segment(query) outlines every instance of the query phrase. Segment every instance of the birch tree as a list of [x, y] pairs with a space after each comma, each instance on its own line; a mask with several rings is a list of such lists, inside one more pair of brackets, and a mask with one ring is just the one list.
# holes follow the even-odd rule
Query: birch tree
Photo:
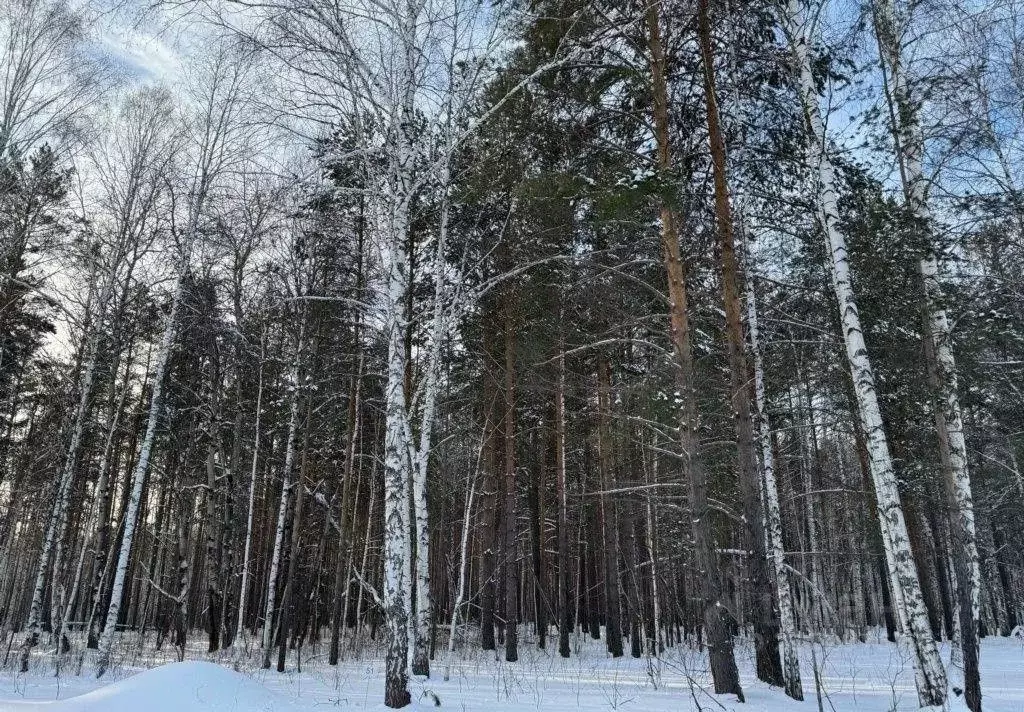
[[114, 639], [143, 491], [150, 468], [150, 460], [162, 412], [165, 379], [174, 343], [185, 281], [208, 199], [222, 173], [237, 159], [238, 135], [243, 126], [242, 117], [245, 82], [245, 75], [241, 61], [224, 52], [213, 57], [206, 85], [197, 94], [198, 115], [186, 124], [191, 159], [186, 180], [185, 213], [177, 243], [173, 248], [175, 279], [172, 289], [170, 306], [159, 345], [147, 422], [138, 457], [132, 475], [132, 487], [124, 511], [124, 532], [114, 568], [110, 600], [100, 638], [96, 677], [102, 677], [112, 662]]
[[93, 577], [87, 639], [89, 647], [95, 648], [98, 640], [98, 610], [102, 602], [111, 537], [110, 517], [113, 483], [114, 438], [129, 392], [130, 355], [120, 395], [116, 396], [121, 324], [137, 277], [138, 265], [152, 248], [154, 238], [166, 229], [167, 221], [160, 213], [166, 197], [165, 187], [176, 152], [178, 136], [174, 129], [170, 95], [163, 89], [145, 89], [125, 99], [115, 120], [113, 135], [89, 153], [102, 189], [102, 205], [111, 222], [107, 228], [124, 254], [125, 265], [119, 279], [110, 316], [114, 326], [111, 346], [115, 352], [108, 419], [108, 434], [100, 464], [96, 490], [99, 503], [96, 514], [99, 530], [93, 564]]
[[[120, 292], [126, 289], [152, 226], [152, 216], [160, 190], [166, 164], [172, 155], [165, 132], [159, 124], [168, 118], [166, 106], [158, 92], [146, 94], [154, 103], [154, 108], [146, 109], [129, 99], [123, 124], [126, 142], [120, 156], [123, 163], [117, 166], [103, 160], [98, 174], [105, 178], [106, 197], [104, 203], [113, 219], [108, 241], [99, 240], [89, 248], [91, 265], [90, 295], [83, 326], [84, 349], [77, 404], [72, 420], [70, 437], [63, 466], [55, 483], [53, 506], [40, 552], [27, 629], [28, 633], [21, 650], [22, 671], [27, 670], [30, 651], [38, 641], [44, 606], [43, 594], [50, 576], [51, 559], [61, 560], [60, 547], [65, 538], [71, 493], [78, 471], [80, 448], [89, 423], [99, 351], [106, 334], [112, 307]], [[54, 612], [56, 638], [61, 638], [60, 617]], [[104, 480], [100, 488], [101, 492], [107, 488]], [[117, 152], [117, 147], [106, 147]]]
[[[277, 589], [283, 552], [286, 522], [293, 486], [293, 474], [297, 435], [299, 424], [300, 393], [304, 374], [302, 368], [304, 351], [306, 346], [306, 312], [303, 308], [289, 373], [289, 414], [285, 442], [285, 455], [281, 475], [281, 493], [274, 530], [274, 537], [267, 582], [268, 588], [262, 635], [262, 667], [269, 670], [274, 642], [275, 620], [274, 612], [277, 605]], [[281, 631], [280, 635], [286, 636], [286, 631]]]
[[[428, 182], [447, 189], [447, 165], [486, 115], [467, 125], [474, 89], [480, 86], [486, 65], [500, 44], [498, 21], [489, 21], [475, 3], [414, 1], [382, 6], [357, 0], [326, 9], [297, 0], [252, 8], [269, 20], [258, 32], [222, 13], [216, 19], [252, 40], [289, 72], [295, 94], [301, 97], [306, 119], [323, 124], [341, 120], [353, 129], [354, 149], [333, 158], [357, 165], [366, 199], [367, 222], [383, 276], [377, 290], [377, 308], [387, 342], [384, 454], [384, 572], [382, 596], [388, 639], [385, 703], [395, 708], [408, 704], [407, 677], [409, 668], [420, 675], [428, 672], [426, 655], [430, 616], [427, 499], [426, 483], [436, 387], [435, 357], [452, 322], [452, 297], [438, 301], [445, 288], [436, 289], [430, 318], [428, 353], [414, 400], [407, 378], [409, 353], [407, 304], [414, 275], [407, 253], [414, 200]], [[435, 284], [458, 283], [445, 274], [443, 217], [434, 250]], [[410, 598], [414, 571], [418, 579], [416, 603]], [[410, 660], [408, 647], [411, 634], [415, 653]], [[501, 7], [488, 11], [500, 18]], [[367, 61], [370, 56], [384, 58], [381, 62]]]
[[[54, 550], [64, 539], [71, 493], [77, 470], [79, 450], [89, 414], [101, 331], [100, 324], [94, 324], [87, 337], [87, 344], [83, 358], [84, 368], [79, 388], [78, 401], [72, 421], [70, 440], [62, 469], [54, 485], [54, 499], [38, 560], [26, 636], [21, 648], [20, 670], [27, 673], [31, 649], [37, 644], [41, 627], [44, 602], [43, 598]], [[102, 323], [114, 283], [113, 275], [106, 274], [97, 297], [96, 318]]]
[[834, 169], [818, 99], [818, 87], [811, 68], [810, 45], [813, 25], [807, 25], [801, 0], [790, 0], [784, 26], [791, 45], [794, 71], [807, 127], [808, 150], [817, 181], [815, 200], [818, 220], [828, 242], [832, 283], [839, 309], [839, 316], [857, 404], [858, 416], [867, 439], [869, 465], [877, 499], [879, 519], [889, 572], [889, 582], [896, 600], [905, 642], [913, 654], [919, 699], [922, 706], [943, 705], [947, 694], [946, 673], [929, 629], [917, 569], [912, 554], [892, 461], [880, 413], [874, 375], [864, 338], [851, 278], [846, 237], [839, 228], [838, 197]]
[[884, 86], [906, 209], [913, 223], [915, 238], [920, 241], [921, 254], [918, 265], [923, 285], [926, 355], [934, 386], [937, 404], [934, 413], [944, 485], [951, 514], [950, 525], [954, 541], [953, 562], [959, 584], [957, 610], [964, 671], [965, 700], [971, 712], [981, 712], [978, 634], [981, 580], [967, 449], [958, 391], [958, 375], [952, 341], [952, 330], [940, 274], [940, 247], [927, 196], [929, 182], [924, 171], [925, 143], [919, 116], [920, 100], [913, 93], [904, 58], [908, 8], [898, 14], [893, 0], [878, 0], [872, 4], [875, 28], [885, 76]]
[[753, 280], [748, 278], [746, 296], [748, 335], [753, 364], [757, 432], [761, 453], [761, 492], [763, 497], [765, 514], [764, 527], [767, 550], [772, 565], [779, 611], [784, 684], [787, 695], [796, 700], [804, 700], [800, 672], [793, 598], [786, 568], [783, 535], [783, 526], [771, 439], [770, 423], [768, 419], [763, 360], [760, 342], [755, 289]]
[[0, 27], [0, 64], [6, 68], [0, 80], [0, 156], [12, 150], [28, 151], [44, 140], [73, 139], [81, 119], [92, 110], [110, 85], [111, 77], [108, 70], [94, 61], [86, 50], [89, 39], [89, 18], [62, 0], [5, 0]]

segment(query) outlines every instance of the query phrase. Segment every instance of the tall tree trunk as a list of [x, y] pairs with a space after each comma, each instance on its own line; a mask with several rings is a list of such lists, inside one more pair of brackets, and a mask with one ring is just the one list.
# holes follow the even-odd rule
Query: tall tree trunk
[[261, 337], [261, 345], [258, 369], [258, 379], [255, 412], [252, 459], [250, 472], [245, 537], [235, 636], [236, 643], [240, 636], [247, 647], [248, 641], [245, 622], [247, 597], [249, 584], [256, 488], [261, 434], [261, 421], [264, 378], [264, 360], [266, 341], [266, 328]]
[[220, 535], [223, 524], [219, 503], [219, 488], [217, 483], [216, 462], [216, 436], [212, 436], [207, 448], [206, 463], [207, 485], [205, 494], [206, 502], [206, 519], [204, 524], [206, 539], [205, 564], [207, 617], [209, 631], [208, 652], [214, 652], [219, 649], [221, 634], [220, 625], [222, 620], [223, 592], [219, 578], [221, 562], [223, 558], [223, 552], [218, 545], [222, 539]]
[[356, 473], [355, 460], [360, 428], [361, 406], [360, 399], [361, 393], [363, 358], [360, 346], [357, 371], [349, 401], [348, 416], [348, 434], [346, 446], [346, 459], [343, 476], [341, 500], [339, 514], [339, 543], [334, 586], [334, 605], [331, 626], [331, 636], [328, 663], [336, 666], [340, 653], [340, 635], [348, 600], [348, 585], [350, 574], [347, 568], [351, 560], [353, 542], [348, 530], [348, 512], [353, 481]]
[[544, 544], [545, 535], [544, 494], [544, 473], [546, 464], [544, 460], [544, 449], [540, 447], [541, 454], [534, 468], [534, 474], [530, 483], [531, 535], [534, 594], [534, 619], [539, 649], [546, 649], [547, 626], [546, 609], [547, 601], [544, 589], [545, 569]]
[[515, 384], [516, 386], [513, 304], [514, 297], [510, 295], [506, 297], [505, 312], [504, 343], [505, 367], [504, 460], [503, 553], [504, 558], [505, 616], [505, 655], [507, 663], [518, 661], [518, 583], [517, 506], [516, 459], [515, 445], [516, 429]]
[[450, 678], [451, 668], [454, 656], [456, 637], [460, 610], [465, 600], [467, 580], [466, 571], [469, 558], [469, 535], [471, 530], [473, 506], [480, 466], [480, 461], [484, 447], [483, 440], [476, 464], [476, 471], [469, 473], [469, 486], [465, 503], [465, 510], [460, 540], [458, 578], [456, 598], [453, 602], [444, 678], [447, 682]]
[[703, 66], [704, 91], [714, 186], [715, 211], [721, 263], [721, 278], [726, 321], [732, 411], [736, 428], [738, 477], [743, 505], [746, 540], [751, 553], [748, 558], [753, 598], [751, 609], [755, 639], [756, 671], [758, 679], [776, 686], [786, 686], [779, 654], [779, 633], [764, 536], [764, 521], [754, 445], [748, 373], [743, 332], [739, 269], [735, 246], [733, 217], [726, 171], [726, 147], [721, 126], [715, 81], [714, 61], [708, 0], [698, 0], [698, 34]]
[[764, 369], [759, 338], [759, 329], [756, 302], [756, 292], [753, 282], [748, 279], [747, 293], [748, 334], [753, 358], [757, 421], [761, 451], [761, 490], [764, 500], [766, 517], [764, 522], [767, 547], [770, 554], [779, 606], [784, 686], [787, 695], [796, 700], [804, 700], [796, 644], [796, 628], [792, 596], [785, 563], [782, 519], [771, 438], [771, 427], [767, 413], [767, 399], [764, 378]]
[[393, 709], [409, 705], [408, 673], [411, 559], [409, 473], [410, 433], [405, 385], [406, 373], [406, 357], [404, 305], [409, 283], [408, 266], [401, 239], [407, 232], [408, 214], [402, 210], [391, 219], [397, 238], [393, 240], [388, 276], [387, 313], [388, 322], [385, 330], [388, 334], [387, 377], [385, 389], [384, 486], [384, 575], [383, 596], [384, 618], [388, 637], [385, 668], [385, 704]]
[[904, 627], [904, 635], [914, 657], [919, 701], [922, 706], [944, 704], [947, 693], [946, 674], [934, 640], [930, 634], [917, 570], [913, 559], [888, 444], [883, 427], [873, 372], [865, 343], [852, 286], [845, 235], [839, 229], [839, 214], [834, 170], [827, 152], [827, 142], [819, 105], [817, 87], [812, 72], [807, 38], [802, 26], [799, 0], [791, 0], [788, 23], [803, 109], [808, 128], [812, 155], [817, 165], [819, 218], [828, 240], [833, 282], [859, 413], [867, 443], [870, 468], [875, 490], [883, 541], [888, 560], [890, 581]]
[[484, 405], [484, 447], [479, 530], [477, 535], [481, 552], [479, 570], [481, 645], [482, 650], [496, 650], [495, 631], [495, 612], [497, 585], [496, 551], [498, 540], [496, 529], [498, 508], [498, 433], [499, 411], [497, 381], [490, 365], [493, 361], [493, 353], [490, 348], [491, 330], [484, 326], [485, 382], [494, 388], [485, 388], [485, 393], [491, 393]]
[[[104, 584], [107, 574], [110, 549], [113, 478], [111, 476], [115, 469], [112, 463], [116, 458], [114, 451], [114, 443], [120, 419], [124, 411], [130, 389], [129, 385], [132, 363], [131, 353], [126, 364], [124, 381], [119, 398], [112, 399], [113, 406], [110, 416], [107, 435], [100, 461], [97, 483], [95, 488], [98, 504], [96, 513], [98, 529], [92, 566], [92, 580], [90, 602], [87, 626], [87, 647], [93, 649], [98, 648], [99, 624], [98, 613], [103, 595]], [[116, 384], [116, 377], [111, 380]]]
[[[176, 574], [177, 592], [173, 600], [173, 642], [179, 662], [183, 661], [187, 642], [188, 622], [186, 618], [190, 584], [189, 544], [191, 526], [190, 519], [192, 503], [185, 489], [180, 489], [177, 493], [178, 505], [177, 528], [175, 537], [177, 561]], [[181, 459], [182, 466], [189, 460], [186, 456]]]
[[[83, 355], [82, 377], [79, 386], [79, 396], [72, 424], [72, 432], [63, 466], [54, 487], [52, 509], [45, 532], [36, 568], [36, 574], [26, 630], [27, 634], [21, 647], [20, 672], [27, 672], [31, 650], [38, 642], [43, 616], [43, 594], [48, 580], [58, 578], [50, 575], [51, 561], [60, 561], [60, 550], [66, 531], [72, 490], [77, 470], [78, 456], [89, 414], [100, 339], [103, 332], [103, 321], [113, 284], [113, 277], [109, 276], [97, 301], [97, 312], [88, 337]], [[59, 550], [54, 557], [54, 547]]]
[[569, 561], [568, 500], [565, 451], [566, 447], [565, 400], [565, 370], [564, 345], [560, 338], [557, 362], [557, 380], [555, 398], [555, 462], [558, 532], [557, 554], [558, 558], [558, 611], [559, 655], [564, 658], [570, 657], [570, 639], [571, 613], [569, 605]]
[[311, 425], [312, 399], [307, 400], [299, 468], [295, 485], [295, 502], [292, 513], [291, 530], [291, 538], [289, 546], [288, 563], [282, 596], [280, 619], [278, 626], [278, 648], [277, 671], [284, 672], [290, 630], [297, 619], [296, 603], [299, 598], [296, 594], [297, 584], [297, 575], [304, 498], [304, 483], [308, 459], [309, 439]]
[[[658, 549], [656, 535], [658, 522], [652, 490], [658, 483], [658, 455], [654, 454], [650, 461], [650, 465], [644, 467], [647, 490], [645, 494], [645, 517], [646, 547], [650, 569], [650, 595], [652, 606], [650, 633], [648, 641], [648, 656], [659, 657], [664, 649], [664, 640], [662, 630], [663, 623], [659, 580], [660, 570], [658, 563]], [[646, 453], [641, 453], [645, 461], [647, 457]]]
[[[722, 584], [707, 499], [707, 476], [699, 450], [699, 414], [696, 397], [685, 269], [681, 258], [677, 228], [678, 217], [667, 202], [661, 206], [661, 238], [663, 258], [667, 274], [670, 305], [670, 335], [678, 365], [679, 392], [682, 400], [679, 429], [685, 472], [690, 484], [690, 506], [700, 600], [703, 607], [703, 618], [715, 693], [720, 694], [731, 693], [744, 700], [735, 659], [729, 618], [722, 594]], [[664, 51], [662, 45], [658, 3], [651, 3], [646, 12], [653, 94], [653, 113], [659, 170], [666, 175], [672, 168]]]
[[279, 574], [283, 552], [287, 514], [293, 486], [292, 475], [295, 454], [302, 372], [301, 363], [304, 342], [305, 322], [300, 324], [290, 376], [290, 409], [285, 448], [285, 458], [282, 470], [282, 488], [275, 529], [274, 542], [267, 582], [268, 589], [262, 637], [262, 667], [267, 670], [270, 666], [275, 616], [274, 615]]
[[611, 455], [612, 444], [609, 429], [611, 390], [609, 365], [603, 354], [599, 352], [597, 366], [598, 406], [598, 456], [600, 476], [599, 514], [604, 558], [605, 630], [607, 651], [614, 657], [621, 657], [624, 651], [622, 638], [619, 563], [620, 548], [617, 509], [608, 492], [615, 489], [615, 480]]
[[923, 246], [923, 253], [919, 261], [924, 297], [926, 356], [937, 403], [933, 411], [938, 438], [945, 493], [950, 511], [950, 532], [954, 544], [952, 554], [955, 573], [959, 582], [957, 602], [963, 659], [965, 703], [972, 712], [981, 712], [981, 698], [978, 634], [981, 580], [971, 486], [963, 424], [958, 395], [958, 377], [946, 304], [939, 275], [939, 252], [927, 197], [927, 181], [923, 171], [924, 143], [916, 105], [904, 69], [900, 33], [892, 0], [875, 0], [873, 4], [875, 28], [884, 69], [888, 69], [886, 87], [889, 103], [892, 133], [897, 150], [906, 207]]
[[153, 389], [146, 428], [137, 462], [132, 475], [132, 489], [124, 507], [123, 520], [123, 535], [117, 556], [114, 577], [111, 587], [110, 603], [107, 609], [100, 639], [96, 675], [101, 678], [110, 665], [117, 622], [120, 615], [125, 582], [144, 488], [149, 470], [150, 459], [158, 425], [163, 407], [164, 385], [175, 337], [182, 298], [187, 260], [182, 260], [174, 289], [171, 308], [161, 339], [156, 369], [153, 378]]
[[[348, 406], [348, 433], [339, 517], [339, 529], [340, 533], [334, 585], [335, 598], [331, 622], [331, 636], [328, 659], [329, 664], [336, 665], [340, 655], [341, 626], [348, 612], [350, 571], [354, 550], [355, 519], [353, 515], [352, 532], [348, 532], [347, 523], [350, 496], [354, 480], [358, 472], [355, 462], [361, 430], [362, 405], [361, 401], [364, 358], [361, 336], [361, 312], [356, 312], [352, 335], [357, 353], [357, 366]], [[364, 284], [364, 273], [365, 199], [360, 197], [357, 225], [357, 250], [356, 289], [358, 295], [362, 295]], [[358, 503], [358, 487], [356, 497]]]

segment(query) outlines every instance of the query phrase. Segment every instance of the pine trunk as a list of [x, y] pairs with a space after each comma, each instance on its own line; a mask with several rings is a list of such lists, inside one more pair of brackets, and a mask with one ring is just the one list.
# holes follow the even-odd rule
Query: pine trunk
[[738, 477], [743, 505], [746, 540], [750, 553], [748, 558], [753, 598], [751, 609], [753, 620], [757, 678], [771, 685], [785, 686], [786, 682], [779, 653], [779, 629], [764, 537], [764, 518], [759, 484], [752, 422], [748, 371], [743, 331], [739, 268], [735, 245], [733, 216], [726, 171], [726, 148], [721, 125], [716, 89], [708, 0], [698, 0], [698, 32], [703, 65], [704, 91], [713, 175], [716, 223], [720, 251], [722, 288], [726, 321], [732, 412], [736, 428]]
[[504, 500], [502, 529], [503, 533], [502, 539], [504, 560], [505, 616], [505, 657], [507, 662], [518, 661], [518, 585], [517, 506], [516, 462], [515, 441], [516, 436], [515, 421], [516, 414], [515, 399], [516, 374], [515, 369], [515, 346], [511, 296], [508, 296], [505, 307], [505, 326], [504, 343], [505, 361], [504, 464]]
[[[680, 252], [677, 224], [678, 217], [667, 203], [661, 206], [661, 238], [663, 258], [667, 276], [670, 305], [670, 334], [678, 367], [678, 385], [681, 402], [679, 434], [685, 474], [690, 484], [690, 507], [696, 564], [696, 577], [714, 689], [717, 694], [734, 694], [743, 699], [730, 628], [731, 624], [722, 595], [722, 582], [708, 506], [707, 477], [699, 449], [699, 415], [695, 387], [694, 361], [692, 351], [686, 273]], [[672, 168], [664, 51], [662, 47], [659, 6], [651, 3], [646, 12], [653, 92], [653, 113], [659, 170], [667, 174]]]
[[571, 614], [569, 602], [570, 573], [569, 568], [570, 555], [569, 548], [568, 513], [568, 498], [566, 477], [565, 444], [565, 377], [564, 346], [560, 340], [557, 364], [558, 372], [555, 399], [555, 463], [558, 528], [558, 547], [557, 551], [558, 563], [558, 613], [559, 655], [564, 658], [570, 657], [570, 640]]
[[347, 607], [350, 576], [348, 569], [352, 556], [353, 542], [348, 530], [348, 514], [353, 482], [356, 473], [355, 460], [360, 428], [361, 406], [360, 400], [361, 392], [363, 358], [360, 350], [357, 370], [349, 400], [348, 415], [348, 432], [346, 452], [346, 459], [341, 486], [342, 494], [339, 512], [339, 539], [334, 586], [334, 603], [331, 624], [331, 636], [328, 659], [329, 665], [337, 665], [340, 655], [340, 635]]
[[619, 552], [620, 548], [617, 509], [608, 492], [616, 487], [611, 454], [612, 446], [609, 428], [611, 391], [609, 366], [603, 354], [599, 353], [597, 366], [598, 404], [598, 455], [600, 478], [600, 492], [598, 500], [603, 555], [605, 611], [605, 633], [607, 650], [614, 657], [620, 657], [624, 654], [622, 638], [619, 563]]

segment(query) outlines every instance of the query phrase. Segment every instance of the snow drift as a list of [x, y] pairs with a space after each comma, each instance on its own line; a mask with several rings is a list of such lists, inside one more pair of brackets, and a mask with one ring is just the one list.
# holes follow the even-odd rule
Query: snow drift
[[191, 661], [164, 665], [148, 670], [82, 695], [64, 700], [45, 702], [0, 702], [0, 712], [23, 712], [44, 710], [50, 712], [265, 712], [297, 709], [290, 700], [269, 690], [253, 679], [212, 663], [197, 661]]

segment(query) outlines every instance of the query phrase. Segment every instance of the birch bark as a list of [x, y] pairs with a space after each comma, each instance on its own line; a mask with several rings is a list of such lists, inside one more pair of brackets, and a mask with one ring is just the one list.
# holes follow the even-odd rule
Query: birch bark
[[[388, 635], [385, 667], [385, 706], [396, 708], [404, 707], [411, 701], [408, 685], [408, 646], [409, 642], [408, 571], [411, 555], [408, 516], [409, 461], [409, 443], [406, 433], [408, 418], [405, 391], [405, 328], [403, 312], [407, 281], [405, 252], [395, 240], [400, 249], [391, 250], [388, 280], [388, 321], [386, 328], [388, 335], [387, 378], [385, 389], [384, 488], [384, 542], [383, 561], [384, 567], [383, 590], [384, 617]], [[396, 217], [404, 232], [404, 212]]]
[[273, 643], [273, 627], [277, 593], [277, 588], [284, 541], [284, 535], [291, 492], [297, 431], [299, 418], [299, 406], [301, 383], [301, 361], [305, 343], [305, 320], [300, 325], [289, 379], [291, 391], [289, 418], [285, 449], [285, 458], [282, 470], [282, 492], [276, 521], [274, 543], [268, 577], [268, 588], [262, 636], [262, 668], [270, 669]]
[[247, 647], [248, 638], [245, 632], [245, 618], [249, 579], [249, 566], [252, 544], [255, 497], [260, 445], [260, 437], [263, 388], [263, 367], [265, 349], [266, 329], [264, 329], [261, 340], [257, 395], [255, 409], [254, 437], [248, 496], [247, 515], [238, 608], [238, 615], [233, 648], [240, 636]]
[[73, 422], [71, 436], [63, 467], [55, 487], [53, 507], [47, 525], [36, 569], [36, 574], [27, 625], [27, 634], [20, 651], [20, 672], [27, 672], [31, 650], [38, 642], [42, 621], [44, 593], [54, 549], [63, 540], [67, 524], [70, 496], [77, 469], [78, 455], [88, 418], [99, 346], [107, 304], [114, 284], [113, 275], [109, 275], [106, 279], [97, 303], [96, 315], [88, 340], [78, 401]]
[[875, 29], [886, 77], [886, 93], [890, 109], [891, 127], [901, 171], [905, 205], [912, 220], [922, 251], [919, 264], [924, 296], [926, 356], [937, 402], [934, 412], [945, 491], [951, 513], [950, 529], [954, 543], [953, 561], [958, 585], [957, 613], [963, 659], [965, 701], [972, 712], [981, 712], [981, 698], [979, 659], [979, 625], [981, 578], [971, 486], [964, 429], [958, 395], [958, 378], [950, 325], [940, 275], [940, 252], [933, 229], [933, 221], [927, 197], [927, 182], [923, 166], [925, 143], [916, 103], [908, 80], [900, 35], [901, 29], [893, 0], [876, 0], [873, 4]]
[[768, 551], [773, 568], [779, 610], [784, 686], [787, 695], [796, 700], [804, 700], [796, 644], [796, 629], [793, 600], [785, 565], [782, 520], [771, 439], [770, 423], [768, 419], [763, 360], [761, 350], [755, 291], [753, 281], [748, 279], [747, 288], [747, 306], [748, 336], [753, 360], [756, 413], [756, 421], [761, 449], [761, 485], [765, 506], [765, 531]]
[[912, 554], [888, 444], [883, 427], [873, 373], [863, 334], [852, 283], [845, 235], [839, 229], [838, 199], [833, 165], [828, 155], [825, 128], [818, 102], [818, 90], [811, 68], [808, 38], [803, 26], [801, 0], [790, 0], [786, 27], [790, 37], [801, 101], [808, 130], [812, 160], [817, 164], [817, 198], [818, 218], [828, 241], [833, 285], [861, 423], [865, 434], [870, 470], [876, 494], [880, 526], [889, 567], [889, 578], [904, 627], [903, 638], [913, 654], [919, 701], [922, 706], [944, 704], [947, 692], [946, 673], [930, 632], [917, 570]]
[[[437, 388], [445, 327], [444, 270], [449, 217], [449, 202], [446, 195], [442, 199], [438, 235], [433, 267], [434, 292], [429, 340], [430, 348], [421, 394], [423, 402], [419, 426], [419, 444], [412, 456], [414, 467], [412, 475], [415, 525], [416, 581], [415, 631], [412, 673], [429, 677], [429, 648], [432, 607], [429, 570], [429, 549], [430, 539], [427, 482], [437, 397]], [[443, 190], [447, 188], [450, 180], [448, 162], [443, 162], [439, 179]]]
[[134, 538], [142, 494], [149, 469], [150, 459], [163, 404], [164, 384], [176, 332], [184, 286], [184, 278], [187, 262], [186, 258], [181, 261], [173, 293], [170, 313], [165, 324], [160, 344], [146, 429], [137, 463], [132, 475], [132, 488], [124, 510], [124, 531], [111, 587], [111, 596], [98, 646], [99, 651], [96, 676], [101, 677], [110, 666], [117, 621], [119, 616], [131, 550]]

